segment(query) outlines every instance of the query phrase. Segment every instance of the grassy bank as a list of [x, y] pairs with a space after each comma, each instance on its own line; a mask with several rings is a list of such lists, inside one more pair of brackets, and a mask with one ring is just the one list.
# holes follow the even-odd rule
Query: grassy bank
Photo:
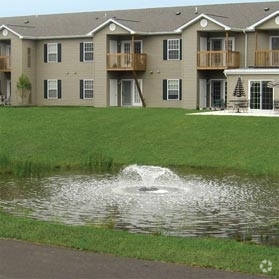
[[[148, 164], [166, 166], [185, 167], [206, 170], [213, 173], [218, 172], [232, 171], [257, 175], [268, 175], [279, 176], [278, 148], [279, 136], [278, 130], [279, 124], [278, 118], [199, 116], [188, 115], [191, 111], [176, 109], [133, 109], [113, 108], [109, 109], [36, 107], [24, 108], [14, 108], [2, 107], [0, 111], [0, 173], [23, 176], [40, 176], [56, 170], [116, 171], [119, 166], [131, 164]], [[279, 248], [255, 245], [229, 240], [206, 238], [182, 238], [162, 236], [139, 235], [88, 226], [69, 226], [32, 220], [27, 218], [14, 217], [0, 212], [0, 238], [13, 238], [119, 255], [123, 256], [209, 267], [260, 274], [259, 264], [265, 259], [273, 262], [273, 271], [268, 274], [279, 277]]]
[[220, 116], [197, 116], [187, 115], [190, 111], [178, 109], [144, 109], [112, 108], [108, 109], [59, 107], [5, 108], [0, 109], [1, 128], [0, 139], [0, 169], [4, 172], [26, 172], [20, 168], [42, 171], [41, 170], [65, 168], [89, 168], [111, 169], [114, 165], [143, 164], [151, 164], [165, 166], [181, 166], [217, 170], [235, 170], [251, 174], [278, 175], [279, 171], [278, 151], [279, 133], [279, 122], [277, 118]]
[[273, 270], [267, 275], [279, 276], [279, 249], [277, 248], [242, 243], [231, 240], [223, 240], [211, 238], [184, 238], [160, 236], [140, 235], [106, 229], [84, 226], [71, 226], [31, 220], [32, 219], [21, 218], [15, 217], [0, 213], [0, 237], [5, 238], [14, 238], [24, 240], [34, 241], [47, 244], [65, 246], [73, 248], [98, 252], [115, 254], [120, 256], [179, 263], [196, 266], [209, 267], [255, 274], [262, 274], [259, 265], [265, 258], [273, 263]]

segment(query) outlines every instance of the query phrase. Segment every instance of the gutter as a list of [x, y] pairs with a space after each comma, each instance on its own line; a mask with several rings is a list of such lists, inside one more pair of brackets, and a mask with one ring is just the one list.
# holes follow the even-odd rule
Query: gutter
[[93, 38], [93, 35], [71, 35], [69, 36], [48, 36], [42, 37], [26, 36], [20, 36], [21, 39], [38, 40], [42, 40], [59, 39], [69, 39], [86, 38]]

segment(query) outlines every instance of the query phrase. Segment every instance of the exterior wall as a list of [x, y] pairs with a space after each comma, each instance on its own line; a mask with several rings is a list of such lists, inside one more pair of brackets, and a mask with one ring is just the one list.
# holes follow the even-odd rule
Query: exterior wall
[[[91, 42], [93, 38], [80, 38], [82, 39], [46, 40], [38, 41], [36, 45], [37, 49], [36, 53], [37, 67], [36, 69], [37, 73], [36, 96], [37, 94], [36, 105], [53, 105], [70, 106], [74, 105], [81, 106], [93, 106], [95, 102], [94, 98], [92, 99], [80, 99], [80, 80], [87, 79], [94, 79], [94, 62], [80, 62], [80, 42]], [[62, 99], [44, 99], [44, 80], [54, 79], [61, 80], [62, 84]], [[44, 44], [48, 43], [61, 43], [62, 51], [62, 62], [44, 63]], [[94, 50], [94, 59], [97, 55]]]
[[8, 32], [7, 36], [4, 36], [2, 32], [0, 34], [0, 40], [4, 40], [5, 44], [9, 44], [11, 47], [11, 64], [12, 74], [9, 73], [1, 74], [1, 79], [3, 88], [2, 88], [4, 95], [6, 95], [7, 89], [7, 83], [6, 85], [7, 80], [11, 80], [11, 104], [14, 105], [18, 105], [17, 89], [16, 85], [19, 77], [22, 73], [22, 40], [20, 39], [15, 35], [11, 32]]
[[228, 36], [236, 38], [235, 39], [235, 51], [238, 51], [240, 54], [240, 68], [245, 68], [245, 35], [241, 32], [233, 32], [228, 34], [230, 35]]
[[[247, 32], [247, 58], [246, 56], [247, 62], [247, 67], [254, 67], [255, 63], [255, 59], [256, 41], [256, 36], [254, 32]], [[243, 57], [245, 54], [244, 52]]]
[[258, 25], [257, 29], [262, 30], [268, 30], [277, 29], [278, 31], [279, 25], [279, 24], [276, 23], [276, 18], [279, 16], [277, 15], [272, 18], [263, 23], [259, 26]]
[[109, 53], [109, 41], [108, 36], [122, 36], [129, 35], [129, 33], [117, 25], [115, 31], [110, 31], [109, 24], [97, 32], [94, 36], [94, 52], [98, 55], [95, 55], [94, 62], [94, 88], [95, 94], [94, 101], [96, 107], [105, 107], [109, 105], [109, 75], [107, 72], [107, 53]]
[[141, 75], [143, 78], [143, 94], [146, 100], [147, 107], [164, 107], [179, 108], [183, 107], [184, 93], [184, 81], [182, 81], [182, 100], [163, 100], [163, 79], [182, 79], [182, 73], [181, 75], [182, 65], [184, 60], [183, 55], [183, 49], [182, 52], [182, 60], [163, 60], [163, 40], [174, 39], [179, 39], [182, 37], [178, 34], [179, 35], [153, 36], [145, 37], [143, 41], [143, 53], [147, 53], [147, 71]]
[[203, 27], [201, 25], [201, 21], [198, 21], [185, 29], [183, 33], [183, 68], [182, 70], [184, 86], [184, 90], [183, 94], [184, 96], [183, 107], [189, 109], [196, 109], [199, 105], [199, 78], [213, 79], [219, 77], [217, 78], [224, 79], [223, 73], [219, 71], [197, 71], [197, 52], [200, 48], [200, 37], [205, 35], [208, 37], [225, 37], [224, 29], [217, 25], [207, 20], [207, 26]]
[[[259, 72], [259, 74], [255, 73], [257, 72], [251, 73], [252, 72], [243, 73], [239, 72], [239, 73], [232, 74], [228, 73], [228, 82], [227, 86], [228, 92], [228, 100], [233, 100], [237, 98], [238, 97], [233, 96], [234, 89], [235, 89], [238, 78], [241, 77], [243, 83], [243, 87], [245, 92], [245, 96], [240, 98], [249, 100], [250, 96], [249, 95], [250, 91], [249, 84], [250, 81], [267, 81], [278, 80], [278, 77], [279, 71], [277, 75], [275, 72], [270, 74], [266, 73], [266, 74]], [[279, 87], [274, 87], [274, 100], [279, 100]]]
[[[31, 83], [31, 93], [30, 95], [26, 101], [28, 104], [36, 104], [37, 102], [37, 89], [36, 91], [37, 83], [37, 68], [36, 49], [36, 45], [35, 41], [31, 40], [23, 40], [22, 43], [22, 74], [26, 75], [29, 79]], [[31, 63], [29, 66], [28, 59], [28, 49], [30, 49], [31, 53], [30, 61]]]
[[[110, 39], [114, 39], [118, 41], [131, 40], [133, 35], [127, 30], [116, 24], [114, 29], [109, 23], [95, 32], [94, 37], [40, 40], [22, 39], [10, 32], [5, 36], [0, 32], [0, 49], [9, 43], [11, 47], [11, 73], [0, 73], [1, 89], [5, 93], [7, 89], [7, 80], [11, 78], [11, 105], [20, 105], [16, 84], [21, 74], [28, 75], [32, 85], [32, 91], [29, 103], [35, 105], [58, 106], [89, 106], [104, 107], [109, 106], [110, 94], [110, 79], [116, 79], [120, 81], [124, 79], [133, 79], [132, 71], [121, 71], [107, 72], [107, 53], [109, 53]], [[252, 30], [246, 33], [238, 31], [226, 31], [224, 27], [216, 24], [205, 18], [201, 18], [190, 25], [185, 27], [182, 33], [143, 35], [134, 35], [134, 40], [142, 40], [142, 52], [147, 54], [147, 69], [143, 72], [137, 72], [137, 77], [142, 80], [144, 98], [148, 107], [183, 108], [194, 109], [199, 106], [200, 79], [205, 79], [207, 83], [211, 80], [227, 80], [222, 70], [197, 70], [197, 52], [201, 50], [200, 37], [206, 37], [208, 41], [212, 38], [235, 38], [235, 51], [240, 52], [240, 69], [255, 67], [255, 49], [269, 50], [270, 46], [270, 36], [278, 36], [279, 23], [275, 21], [276, 16], [256, 27], [256, 33]], [[182, 60], [163, 60], [163, 41], [169, 39], [182, 39]], [[182, 100], [163, 100], [163, 80], [178, 79], [182, 80]], [[62, 80], [62, 99], [44, 99], [44, 81], [49, 79]], [[62, 62], [44, 63], [44, 46], [48, 43], [60, 43], [62, 47]], [[80, 42], [94, 42], [94, 62], [80, 62]], [[272, 74], [247, 73], [241, 75], [247, 95], [249, 91], [248, 84], [249, 80], [269, 80], [278, 79], [278, 75]], [[80, 80], [93, 79], [94, 83], [94, 99], [80, 99]], [[231, 99], [239, 75], [229, 74], [227, 87], [228, 99]], [[31, 65], [28, 65], [28, 49], [31, 49]], [[275, 88], [275, 98], [279, 99], [279, 89]], [[118, 95], [121, 96], [121, 87], [118, 81]], [[207, 84], [207, 99], [210, 94]]]

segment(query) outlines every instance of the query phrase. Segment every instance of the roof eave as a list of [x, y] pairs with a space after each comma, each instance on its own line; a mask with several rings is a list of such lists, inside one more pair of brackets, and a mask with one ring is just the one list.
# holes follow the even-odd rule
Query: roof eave
[[5, 29], [7, 30], [21, 39], [24, 37], [20, 34], [14, 31], [14, 30], [7, 26], [3, 24], [0, 26], [0, 30]]
[[40, 37], [32, 36], [24, 36], [20, 37], [23, 39], [36, 40], [41, 40], [58, 39], [68, 39], [85, 38], [93, 38], [93, 35], [89, 35], [85, 34], [87, 35], [73, 35], [65, 36], [67, 35], [63, 36], [38, 36]]
[[255, 31], [253, 30], [257, 29], [255, 28], [267, 21], [273, 17], [277, 15], [279, 15], [279, 10], [276, 11], [269, 15], [265, 17], [259, 21], [248, 27], [247, 30]]

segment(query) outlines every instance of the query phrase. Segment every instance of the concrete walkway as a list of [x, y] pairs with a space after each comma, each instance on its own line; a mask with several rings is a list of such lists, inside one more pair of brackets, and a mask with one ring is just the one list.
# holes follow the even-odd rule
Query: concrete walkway
[[211, 269], [189, 267], [184, 265], [163, 263], [158, 262], [123, 258], [114, 256], [74, 250], [70, 249], [36, 244], [12, 240], [0, 240], [0, 279], [101, 279], [196, 279], [262, 279], [271, 277], [256, 276]]
[[188, 115], [204, 115], [204, 116], [208, 115], [227, 116], [246, 116], [265, 117], [279, 117], [279, 113], [278, 111], [268, 110], [260, 110], [256, 111], [240, 112], [240, 113], [229, 110], [212, 110], [210, 111], [203, 111], [187, 114]]

